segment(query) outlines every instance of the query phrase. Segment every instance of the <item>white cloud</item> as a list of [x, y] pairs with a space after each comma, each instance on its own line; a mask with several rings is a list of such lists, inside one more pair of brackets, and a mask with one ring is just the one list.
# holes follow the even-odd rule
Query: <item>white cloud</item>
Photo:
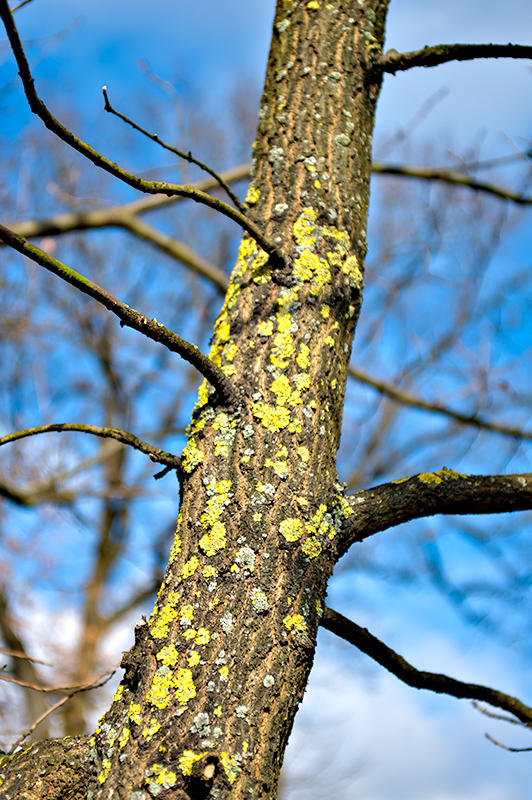
[[[524, 731], [489, 719], [473, 709], [468, 701], [412, 690], [378, 667], [370, 679], [364, 674], [368, 663], [354, 653], [349, 665], [319, 647], [308, 690], [296, 721], [285, 761], [284, 800], [330, 796], [338, 800], [357, 798], [365, 800], [504, 800], [528, 797], [532, 759], [526, 754], [511, 754], [494, 746], [483, 737], [486, 730], [504, 741], [531, 746]], [[435, 636], [421, 643], [417, 650], [415, 663], [426, 661], [439, 668], [438, 654], [446, 652], [445, 667], [453, 674], [466, 672], [481, 675], [488, 653], [485, 649], [467, 657], [450, 647], [448, 641]], [[510, 666], [499, 663], [491, 672], [502, 680], [496, 687], [503, 690], [516, 681]]]

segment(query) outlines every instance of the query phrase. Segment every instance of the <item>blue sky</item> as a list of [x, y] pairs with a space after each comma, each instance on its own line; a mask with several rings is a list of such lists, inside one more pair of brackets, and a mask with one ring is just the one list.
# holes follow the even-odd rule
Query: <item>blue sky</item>
[[[147, 82], [137, 63], [144, 58], [161, 78], [172, 81], [183, 96], [199, 95], [209, 113], [222, 112], [233, 87], [243, 78], [259, 88], [264, 72], [274, 0], [173, 0], [147, 3], [94, 0], [89, 4], [73, 0], [36, 0], [17, 14], [17, 21], [28, 48], [41, 92], [57, 112], [73, 107], [79, 116], [81, 130], [91, 143], [109, 153], [122, 133], [117, 122], [104, 113], [100, 89], [106, 83], [117, 106], [129, 112], [128, 103]], [[413, 747], [405, 758], [435, 763], [434, 772], [424, 768], [414, 784], [403, 764], [400, 790], [394, 772], [402, 758], [395, 752], [386, 767], [387, 752], [378, 765], [370, 764], [359, 794], [367, 800], [384, 800], [388, 797], [430, 800], [528, 800], [525, 788], [532, 777], [531, 759], [525, 754], [513, 756], [497, 751], [480, 736], [487, 724], [467, 708], [452, 715], [452, 700], [439, 707], [410, 690], [398, 691], [377, 672], [365, 673], [362, 683], [354, 682], [349, 667], [351, 655], [322, 646], [323, 667], [317, 667], [316, 683], [341, 690], [344, 702], [355, 716], [362, 704], [359, 727], [347, 735], [356, 742], [356, 757], [367, 758], [360, 726], [378, 730], [373, 721], [392, 707], [388, 748], [401, 736], [401, 725], [412, 731]], [[484, 158], [529, 146], [532, 138], [531, 63], [502, 61], [488, 63], [451, 65], [386, 78], [378, 112], [375, 155], [396, 129], [408, 123], [423, 104], [438, 91], [442, 98], [411, 135], [409, 147], [413, 162], [422, 163], [426, 141], [444, 139], [457, 151], [477, 140]], [[350, 599], [348, 578], [340, 578], [332, 594], [340, 606], [387, 639], [415, 663], [434, 670], [446, 668], [463, 679], [480, 680], [476, 670], [489, 661], [490, 673], [498, 688], [519, 692], [532, 689], [524, 661], [518, 656], [509, 661], [503, 644], [490, 644], [488, 637], [459, 623], [455, 614], [437, 597], [415, 590], [402, 600], [401, 611], [389, 610], [393, 600], [368, 579], [357, 582], [358, 590]], [[529, 44], [532, 40], [532, 17], [528, 0], [509, 0], [502, 5], [494, 0], [432, 2], [425, 0], [391, 0], [387, 45], [402, 50], [445, 41], [509, 41]], [[16, 87], [9, 95], [11, 115], [0, 122], [0, 131], [15, 136], [20, 122], [30, 120]], [[319, 723], [319, 704], [332, 704], [333, 692], [324, 695], [320, 690], [305, 701]], [[0, 84], [10, 80], [14, 70], [3, 45], [0, 51]], [[452, 765], [458, 763], [468, 789], [460, 794]], [[377, 698], [372, 710], [363, 703], [370, 683]], [[166, 104], [165, 94], [153, 87], [154, 99]], [[456, 629], [454, 644], [445, 646], [447, 632]], [[446, 710], [433, 713], [433, 724], [423, 715], [437, 708]], [[51, 44], [49, 37], [61, 31], [63, 35]], [[438, 630], [427, 634], [431, 619]], [[398, 157], [393, 148], [386, 156]]]

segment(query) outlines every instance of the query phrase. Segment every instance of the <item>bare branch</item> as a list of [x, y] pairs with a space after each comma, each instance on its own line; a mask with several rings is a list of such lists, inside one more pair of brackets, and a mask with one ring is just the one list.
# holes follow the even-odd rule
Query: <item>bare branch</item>
[[219, 268], [202, 258], [187, 245], [170, 236], [166, 235], [134, 215], [128, 216], [124, 215], [122, 222], [122, 227], [131, 233], [151, 243], [170, 256], [184, 264], [193, 271], [209, 279], [223, 294], [227, 290], [229, 280], [226, 274]]
[[0, 653], [13, 658], [17, 658], [39, 664], [47, 666], [54, 666], [50, 663], [30, 656], [23, 651], [17, 650], [13, 650], [2, 647], [0, 647]]
[[103, 85], [102, 90], [105, 103], [104, 110], [114, 115], [157, 144], [190, 163], [199, 167], [213, 177], [217, 183], [227, 194], [236, 207], [243, 213], [245, 213], [245, 208], [240, 202], [238, 198], [221, 176], [210, 167], [193, 156], [190, 151], [186, 152], [172, 146], [166, 143], [159, 138], [158, 134], [152, 134], [143, 128], [130, 118], [115, 109], [109, 101], [107, 87]]
[[457, 697], [479, 700], [509, 712], [528, 725], [532, 725], [532, 709], [514, 697], [485, 686], [463, 682], [442, 674], [418, 670], [397, 653], [362, 627], [330, 608], [326, 608], [320, 622], [323, 627], [352, 644], [408, 685], [418, 689], [424, 689]]
[[490, 718], [510, 723], [515, 725], [522, 726], [525, 724], [521, 721], [509, 716], [495, 713], [479, 705], [476, 701], [472, 701], [471, 705], [477, 710], [484, 715]]
[[188, 198], [216, 210], [234, 221], [255, 240], [260, 247], [268, 254], [275, 268], [285, 266], [284, 257], [278, 247], [265, 236], [258, 226], [243, 213], [213, 196], [199, 190], [190, 185], [181, 185], [158, 181], [148, 181], [128, 172], [98, 152], [87, 143], [77, 137], [54, 117], [37, 94], [27, 59], [11, 13], [6, 0], [0, 0], [0, 16], [3, 20], [11, 47], [16, 60], [26, 97], [31, 110], [41, 119], [45, 126], [59, 138], [94, 164], [125, 183], [140, 191], [150, 194], [163, 194]]
[[22, 0], [24, 1], [20, 3], [12, 9], [11, 8], [11, 13], [14, 13], [19, 10], [33, 1], [34, 0]]
[[392, 400], [398, 403], [442, 415], [461, 423], [516, 439], [523, 440], [532, 440], [532, 431], [524, 431], [519, 428], [489, 421], [475, 414], [467, 415], [437, 403], [425, 401], [387, 383], [374, 378], [358, 368], [348, 367], [348, 374], [358, 381], [375, 389]]
[[485, 738], [492, 742], [495, 745], [502, 748], [507, 751], [512, 752], [532, 752], [532, 747], [520, 748], [510, 747], [496, 740], [487, 733], [485, 733]]
[[532, 46], [512, 44], [489, 44], [444, 44], [433, 46], [427, 46], [419, 50], [401, 53], [394, 50], [390, 50], [383, 54], [375, 64], [375, 68], [388, 73], [394, 74], [398, 71], [403, 71], [415, 67], [431, 67], [452, 61], [462, 61], [483, 58], [499, 58], [532, 59]]
[[523, 195], [492, 183], [487, 183], [457, 171], [426, 167], [405, 166], [373, 162], [371, 171], [376, 174], [383, 174], [432, 181], [437, 181], [453, 185], [465, 187], [490, 194], [502, 199], [509, 200], [520, 205], [532, 205], [532, 196]]
[[463, 475], [445, 467], [436, 472], [420, 474], [380, 485], [347, 497], [350, 511], [346, 509], [348, 515], [340, 542], [341, 552], [345, 551], [352, 543], [363, 540], [374, 534], [413, 519], [439, 514], [472, 514], [499, 513], [532, 509], [532, 473], [509, 475]]
[[[156, 195], [119, 206], [58, 214], [47, 219], [14, 222], [9, 226], [14, 232], [26, 238], [61, 235], [66, 233], [111, 227], [122, 228], [154, 245], [167, 254], [181, 262], [216, 285], [224, 293], [228, 285], [228, 279], [224, 272], [197, 254], [187, 245], [139, 220], [138, 215], [161, 208], [184, 199], [178, 196]], [[376, 174], [380, 174], [439, 181], [480, 191], [523, 205], [532, 204], [532, 198], [494, 184], [482, 182], [452, 170], [406, 166], [374, 162], [371, 170]], [[220, 177], [227, 183], [250, 177], [251, 164], [243, 164], [223, 173]], [[193, 184], [193, 188], [203, 192], [218, 186], [218, 182], [211, 178]]]
[[[128, 219], [137, 215], [156, 210], [181, 201], [187, 198], [160, 194], [155, 196], [142, 197], [134, 201], [122, 205], [57, 214], [50, 218], [42, 220], [31, 220], [20, 222], [13, 222], [10, 226], [16, 233], [27, 238], [61, 235], [71, 232], [110, 227], [123, 227], [124, 218]], [[228, 183], [249, 178], [251, 168], [251, 164], [241, 164], [221, 174], [224, 180]], [[195, 183], [191, 186], [199, 191], [207, 191], [217, 187], [217, 182], [209, 178]]]
[[220, 368], [206, 356], [194, 345], [186, 341], [154, 319], [150, 319], [123, 303], [104, 289], [26, 240], [0, 224], [0, 239], [17, 251], [39, 264], [68, 283], [99, 302], [119, 318], [122, 326], [130, 327], [142, 333], [152, 340], [164, 344], [170, 351], [175, 352], [194, 366], [220, 393], [224, 401], [231, 404], [235, 397], [235, 392], [231, 384]]
[[153, 462], [162, 464], [171, 469], [181, 470], [181, 459], [142, 440], [129, 432], [116, 428], [73, 423], [55, 423], [18, 431], [0, 438], [0, 446], [21, 439], [47, 432], [62, 432], [73, 431], [87, 433], [101, 437], [114, 439], [139, 451], [149, 456]]
[[[68, 694], [48, 709], [35, 720], [32, 724], [14, 743], [8, 752], [8, 755], [13, 754], [22, 742], [37, 728], [40, 723], [59, 708], [69, 701], [73, 696], [79, 693], [99, 688], [106, 684], [113, 676], [116, 671], [118, 664], [111, 668], [90, 681], [76, 687], [72, 687]], [[59, 690], [53, 688], [49, 691], [54, 691]]]

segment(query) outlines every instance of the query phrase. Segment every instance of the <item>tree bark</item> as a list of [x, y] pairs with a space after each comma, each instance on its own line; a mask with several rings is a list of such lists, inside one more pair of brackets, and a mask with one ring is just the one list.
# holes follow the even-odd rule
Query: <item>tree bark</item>
[[211, 356], [239, 392], [238, 407], [223, 407], [216, 392], [202, 384], [183, 457], [184, 472], [178, 527], [167, 572], [152, 616], [137, 627], [136, 644], [123, 660], [126, 672], [113, 704], [98, 726], [94, 739], [95, 769], [90, 798], [205, 797], [274, 798], [287, 738], [309, 674], [328, 579], [338, 555], [336, 535], [347, 511], [335, 464], [340, 431], [347, 366], [361, 299], [372, 133], [379, 84], [366, 81], [366, 65], [381, 52], [387, 3], [380, 0], [295, 3], [279, 0], [277, 7], [254, 154], [253, 175], [247, 198], [251, 219], [282, 249], [287, 267], [274, 266], [251, 238], [245, 235], [222, 310], [215, 324]]
[[149, 798], [274, 798], [286, 743], [308, 679], [329, 576], [340, 553], [338, 532], [352, 512], [337, 478], [336, 463], [348, 362], [361, 302], [373, 124], [381, 78], [369, 68], [381, 54], [388, 0], [334, 0], [330, 2], [278, 0], [247, 201], [250, 218], [283, 253], [285, 267], [272, 260], [245, 234], [222, 309], [215, 324], [210, 357], [219, 366], [237, 393], [238, 401], [230, 406], [203, 381], [184, 452], [179, 520], [166, 574], [152, 616], [136, 625], [135, 645], [123, 658], [124, 677], [91, 742], [92, 765], [88, 799], [145, 800]]

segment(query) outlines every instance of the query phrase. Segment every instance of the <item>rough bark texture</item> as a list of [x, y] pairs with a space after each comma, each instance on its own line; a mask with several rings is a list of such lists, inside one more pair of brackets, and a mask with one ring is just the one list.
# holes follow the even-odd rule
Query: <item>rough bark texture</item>
[[0, 797], [4, 800], [85, 800], [91, 765], [89, 754], [88, 737], [66, 737], [62, 739], [50, 739], [26, 747], [12, 756], [0, 755]]
[[365, 65], [382, 47], [386, 2], [281, 2], [277, 6], [254, 157], [254, 170], [247, 200], [252, 218], [283, 251], [288, 267], [276, 269], [251, 238], [244, 237], [223, 308], [215, 325], [211, 356], [239, 391], [238, 408], [224, 408], [215, 392], [202, 385], [183, 457], [184, 475], [178, 528], [165, 580], [151, 618], [137, 627], [136, 644], [123, 661], [127, 672], [109, 711], [101, 721], [94, 739], [95, 776], [89, 798], [140, 798], [274, 797], [285, 745], [308, 678], [327, 582], [337, 557], [337, 533], [348, 510], [337, 480], [335, 461], [339, 437], [347, 366], [361, 298], [372, 132], [378, 85], [364, 82]]
[[336, 463], [348, 360], [361, 301], [373, 123], [380, 79], [367, 80], [368, 66], [381, 54], [387, 0], [334, 0], [330, 2], [278, 0], [247, 203], [250, 217], [283, 252], [285, 268], [272, 263], [251, 237], [244, 237], [222, 310], [215, 324], [211, 356], [238, 393], [238, 403], [223, 407], [223, 399], [203, 382], [183, 455], [184, 475], [178, 524], [165, 579], [150, 619], [137, 624], [135, 645], [124, 658], [125, 675], [111, 706], [102, 719], [91, 742], [92, 773], [87, 795], [90, 800], [168, 798], [274, 798], [286, 742], [309, 675], [327, 582], [339, 554], [339, 533], [352, 511], [337, 480]]

